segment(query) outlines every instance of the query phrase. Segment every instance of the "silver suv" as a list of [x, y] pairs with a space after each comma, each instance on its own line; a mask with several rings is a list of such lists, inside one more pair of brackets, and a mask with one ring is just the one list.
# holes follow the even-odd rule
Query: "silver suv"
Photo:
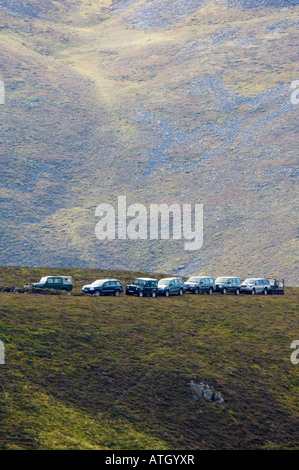
[[261, 278], [249, 278], [242, 282], [240, 290], [242, 294], [243, 293], [254, 295], [257, 294], [262, 294], [267, 295], [271, 289], [270, 283], [267, 279]]

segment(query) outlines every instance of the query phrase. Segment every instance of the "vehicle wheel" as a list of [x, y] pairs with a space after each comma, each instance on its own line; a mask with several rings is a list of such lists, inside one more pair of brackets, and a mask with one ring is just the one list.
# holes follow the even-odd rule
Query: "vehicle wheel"
[[179, 295], [182, 296], [184, 293], [183, 289], [181, 288], [179, 291]]
[[118, 290], [116, 290], [114, 294], [117, 298], [118, 297], [120, 296], [120, 291]]
[[143, 297], [144, 296], [144, 292], [143, 291], [139, 291], [138, 295], [139, 297]]
[[195, 295], [198, 295], [199, 294], [199, 290], [197, 287], [194, 292]]
[[240, 293], [240, 289], [237, 289], [235, 293], [235, 295], [239, 295]]
[[209, 295], [213, 295], [213, 289], [211, 286], [208, 292]]
[[168, 297], [170, 296], [170, 293], [168, 289], [165, 293], [165, 296]]
[[268, 290], [266, 287], [263, 292], [264, 295], [268, 295]]
[[157, 297], [157, 293], [158, 292], [154, 291], [152, 293], [152, 298], [156, 298]]
[[222, 291], [222, 294], [225, 295], [226, 295], [227, 291], [225, 287]]
[[99, 290], [95, 291], [95, 294], [93, 294], [97, 297], [101, 295], [100, 291]]
[[251, 295], [255, 295], [256, 293], [255, 289], [252, 289], [251, 294]]

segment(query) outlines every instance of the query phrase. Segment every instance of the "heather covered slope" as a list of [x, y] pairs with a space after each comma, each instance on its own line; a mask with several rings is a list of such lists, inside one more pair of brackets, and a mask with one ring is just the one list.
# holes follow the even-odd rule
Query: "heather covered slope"
[[[291, 343], [298, 338], [298, 288], [287, 288], [285, 296], [186, 295], [182, 297], [161, 298], [103, 297], [25, 294], [0, 291], [0, 340], [5, 343], [6, 365], [0, 365], [0, 416], [1, 420], [0, 449], [294, 449], [298, 447], [298, 366], [291, 363]], [[0, 285], [21, 287], [28, 281], [35, 281], [45, 274], [72, 274], [75, 286], [74, 294], [80, 294], [81, 286], [98, 278], [115, 277], [128, 284], [138, 273], [118, 271], [106, 272], [97, 270], [22, 268], [0, 268]], [[220, 394], [224, 400], [221, 404], [204, 398], [192, 399], [190, 382], [203, 382]]]
[[[296, 220], [295, 204], [298, 193], [296, 162], [296, 124], [297, 108], [291, 102], [290, 83], [297, 78], [296, 45], [298, 22], [298, 2], [264, 1], [165, 1], [98, 1], [38, 2], [0, 1], [1, 77], [6, 86], [6, 104], [1, 107], [1, 263], [139, 269], [177, 272], [183, 274], [200, 271], [215, 275], [227, 272], [241, 275], [277, 275], [286, 278], [288, 284], [296, 284]], [[183, 242], [147, 241], [98, 243], [94, 234], [96, 206], [102, 202], [116, 203], [117, 195], [126, 195], [129, 203], [204, 203], [204, 247], [197, 253], [183, 251]]]

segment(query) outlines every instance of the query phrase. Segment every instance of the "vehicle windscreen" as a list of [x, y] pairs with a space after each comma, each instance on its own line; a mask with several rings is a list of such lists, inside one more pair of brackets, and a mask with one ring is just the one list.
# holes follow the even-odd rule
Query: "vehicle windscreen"
[[254, 279], [246, 279], [244, 282], [244, 284], [248, 285], [253, 284], [255, 284], [256, 280]]
[[102, 284], [106, 281], [104, 280], [98, 280], [94, 282], [93, 281], [92, 286], [99, 286], [104, 285]]
[[39, 282], [40, 283], [46, 283], [47, 279], [47, 277], [42, 277]]
[[190, 277], [187, 282], [191, 282], [196, 283], [200, 282], [200, 278], [196, 277]]
[[162, 286], [166, 286], [169, 285], [170, 281], [168, 280], [160, 280], [158, 283], [158, 285]]
[[222, 278], [224, 277], [220, 278], [222, 277], [218, 278], [217, 278], [215, 282], [218, 283], [223, 283], [227, 282], [228, 278]]

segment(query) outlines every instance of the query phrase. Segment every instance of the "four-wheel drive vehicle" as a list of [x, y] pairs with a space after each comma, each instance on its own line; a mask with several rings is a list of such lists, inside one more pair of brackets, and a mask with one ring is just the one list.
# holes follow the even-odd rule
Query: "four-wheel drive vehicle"
[[210, 295], [212, 295], [215, 290], [215, 282], [214, 278], [210, 277], [202, 276], [191, 276], [185, 283], [185, 289], [187, 292], [191, 292], [195, 294], [203, 293], [205, 292], [209, 294]]
[[230, 293], [234, 293], [238, 296], [240, 294], [241, 280], [240, 278], [234, 277], [218, 277], [215, 282], [216, 290], [216, 292], [220, 292], [225, 295], [225, 294]]
[[158, 286], [158, 294], [161, 295], [168, 297], [171, 295], [183, 295], [185, 292], [185, 286], [184, 282], [182, 278], [164, 278], [159, 281]]
[[284, 295], [284, 280], [273, 279], [269, 279], [270, 287], [269, 294], [275, 294]]
[[91, 284], [83, 286], [82, 291], [86, 294], [92, 294], [96, 296], [107, 295], [112, 295], [119, 296], [123, 291], [123, 287], [122, 283], [118, 280], [110, 279], [104, 279], [100, 280], [97, 280]]
[[268, 280], [263, 278], [249, 278], [242, 282], [240, 292], [253, 295], [258, 294], [262, 294], [266, 295], [269, 293], [270, 289], [270, 284]]
[[126, 295], [136, 295], [140, 297], [146, 296], [148, 295], [152, 297], [156, 297], [157, 296], [158, 286], [158, 281], [157, 279], [147, 278], [136, 278], [132, 284], [126, 286]]
[[68, 276], [46, 276], [41, 278], [41, 280], [37, 283], [35, 283], [31, 286], [35, 287], [40, 288], [47, 288], [59, 290], [72, 291], [73, 287], [73, 284], [72, 277]]

